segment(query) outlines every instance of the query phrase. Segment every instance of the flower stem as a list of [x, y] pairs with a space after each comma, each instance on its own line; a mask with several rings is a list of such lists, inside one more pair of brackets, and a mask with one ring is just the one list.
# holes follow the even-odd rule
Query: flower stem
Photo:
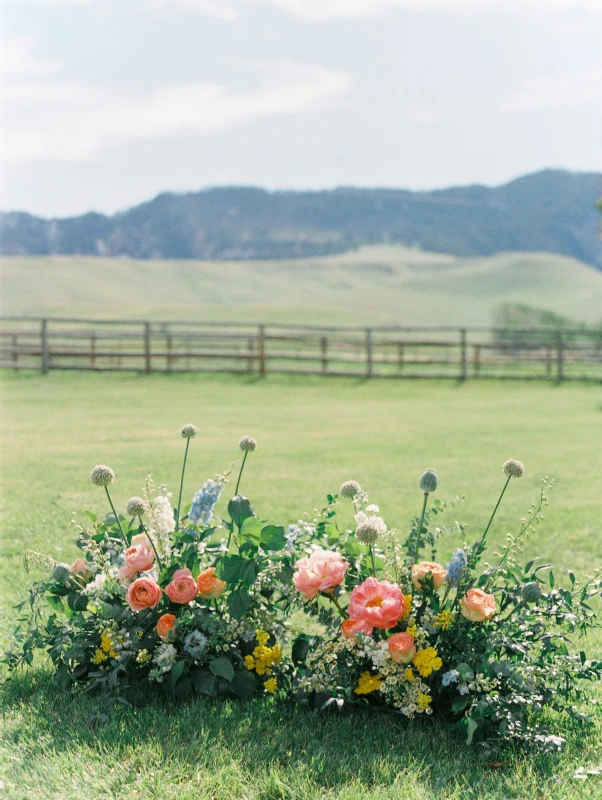
[[182, 470], [180, 483], [178, 503], [176, 513], [176, 519], [175, 531], [176, 533], [179, 529], [180, 511], [184, 477], [187, 457], [188, 450], [190, 442], [190, 438], [187, 438]]
[[417, 561], [421, 538], [421, 534], [425, 515], [429, 492], [424, 492], [424, 500], [421, 514], [420, 523], [417, 532], [416, 544], [415, 549], [414, 555], [412, 564], [417, 562]]
[[374, 545], [370, 545], [369, 547], [372, 564], [373, 576], [376, 577], [376, 568], [374, 552]]
[[246, 450], [243, 459], [239, 473], [235, 490], [235, 496], [237, 496], [240, 483], [245, 464], [248, 454], [249, 450]]
[[334, 594], [334, 589], [323, 591], [335, 605], [343, 619], [348, 619], [348, 614], [343, 610]]
[[159, 556], [158, 552], [149, 532], [146, 528], [140, 516], [139, 521], [151, 544], [153, 550], [155, 554], [161, 573], [163, 570], [163, 566]]
[[480, 540], [482, 545], [489, 530], [497, 511], [512, 476], [508, 476], [507, 480], [503, 488], [495, 507], [490, 518], [486, 528]]
[[108, 486], [105, 486], [105, 491], [115, 518], [119, 527], [125, 546], [128, 547], [128, 542], [120, 522], [119, 518], [115, 509], [108, 490]]

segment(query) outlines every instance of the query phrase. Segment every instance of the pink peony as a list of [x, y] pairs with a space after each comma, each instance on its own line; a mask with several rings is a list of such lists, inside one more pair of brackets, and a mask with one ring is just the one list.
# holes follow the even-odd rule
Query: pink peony
[[347, 611], [352, 619], [365, 622], [369, 625], [380, 628], [392, 628], [402, 616], [405, 610], [405, 602], [400, 587], [387, 581], [378, 581], [375, 577], [370, 577], [352, 591]]
[[349, 618], [342, 623], [341, 632], [344, 637], [349, 639], [354, 638], [357, 633], [362, 632], [368, 635], [372, 633], [374, 627], [364, 620], [357, 620]]
[[152, 549], [148, 549], [142, 544], [135, 544], [127, 549], [125, 553], [125, 562], [127, 567], [134, 572], [143, 572], [149, 569], [153, 566], [154, 558], [154, 553]]
[[300, 559], [295, 565], [297, 569], [293, 577], [296, 589], [304, 595], [307, 600], [312, 600], [321, 592], [335, 587], [341, 584], [349, 565], [339, 553], [327, 550], [316, 550], [310, 556]]
[[480, 589], [474, 588], [467, 591], [464, 597], [460, 602], [461, 614], [470, 621], [477, 622], [482, 622], [492, 618], [496, 610], [496, 602], [494, 596], [486, 593]]
[[433, 581], [434, 589], [438, 590], [444, 582], [447, 576], [447, 572], [443, 566], [435, 562], [422, 562], [412, 565], [411, 572], [412, 582], [416, 589], [420, 591], [424, 590], [422, 585], [428, 573], [430, 573]]
[[196, 597], [198, 589], [197, 584], [189, 569], [184, 568], [175, 571], [172, 580], [166, 588], [166, 593], [172, 602], [180, 604], [188, 604]]
[[414, 643], [414, 637], [407, 633], [398, 633], [392, 635], [387, 641], [389, 653], [392, 659], [396, 663], [402, 663], [407, 664], [411, 662], [416, 652], [416, 647]]
[[133, 611], [140, 611], [147, 608], [155, 608], [160, 602], [162, 595], [161, 587], [154, 581], [148, 578], [140, 577], [131, 583], [128, 589], [126, 597], [128, 603]]

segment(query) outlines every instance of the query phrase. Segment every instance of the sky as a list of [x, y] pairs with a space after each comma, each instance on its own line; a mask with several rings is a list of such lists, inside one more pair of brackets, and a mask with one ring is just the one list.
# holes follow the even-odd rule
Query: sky
[[194, 191], [215, 185], [257, 185], [272, 189], [316, 189], [347, 185], [424, 189], [471, 183], [495, 185], [546, 167], [599, 172], [602, 168], [602, 0], [2, 0], [2, 210], [21, 210], [47, 217], [77, 215], [92, 210], [110, 214], [150, 199], [162, 191]]

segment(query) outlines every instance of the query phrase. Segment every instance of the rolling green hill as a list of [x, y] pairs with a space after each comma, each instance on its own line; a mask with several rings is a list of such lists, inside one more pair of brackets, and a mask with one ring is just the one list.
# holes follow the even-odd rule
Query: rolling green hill
[[5, 314], [101, 317], [219, 319], [251, 321], [285, 321], [348, 324], [491, 324], [494, 309], [501, 303], [518, 302], [553, 311], [580, 322], [598, 322], [602, 316], [602, 272], [574, 259], [546, 253], [504, 253], [489, 257], [461, 258], [394, 246], [372, 246], [338, 255], [300, 259], [257, 261], [144, 260], [63, 256], [2, 258], [2, 309]]

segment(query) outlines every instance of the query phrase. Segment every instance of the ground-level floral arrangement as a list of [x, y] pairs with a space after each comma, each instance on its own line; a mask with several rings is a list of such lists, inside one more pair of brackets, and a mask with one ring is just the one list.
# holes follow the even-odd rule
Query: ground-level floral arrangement
[[[599, 623], [595, 608], [602, 585], [597, 573], [580, 584], [569, 570], [569, 587], [557, 586], [551, 566], [535, 559], [520, 567], [517, 560], [527, 537], [541, 521], [550, 483], [544, 479], [538, 500], [490, 563], [484, 561], [489, 533], [509, 483], [524, 476], [524, 465], [512, 459], [504, 463], [502, 491], [482, 534], [472, 544], [464, 540], [465, 528], [458, 522], [447, 528], [443, 521], [455, 504], [431, 498], [438, 488], [437, 473], [428, 468], [419, 480], [423, 503], [404, 538], [388, 526], [357, 481], [346, 481], [324, 509], [285, 527], [260, 521], [250, 501], [239, 492], [244, 466], [258, 443], [248, 435], [238, 443], [243, 455], [232, 499], [227, 503], [227, 520], [214, 512], [233, 469], [206, 481], [186, 506], [181, 504], [188, 450], [198, 430], [190, 423], [180, 430], [185, 443], [177, 506], [165, 486], [155, 487], [149, 475], [141, 495], [129, 499], [124, 516], [115, 509], [109, 489], [116, 478], [111, 468], [100, 464], [91, 471], [91, 481], [104, 490], [111, 512], [101, 519], [86, 511], [86, 522], [75, 521], [81, 556], [70, 565], [57, 563], [42, 554], [27, 552], [26, 563], [44, 563], [51, 571], [49, 579], [33, 584], [28, 600], [20, 604], [14, 647], [2, 659], [10, 670], [33, 662], [35, 650], [45, 651], [54, 665], [57, 686], [93, 692], [105, 701], [97, 707], [103, 716], [116, 700], [127, 702], [131, 691], [148, 698], [158, 691], [183, 698], [195, 692], [211, 697], [226, 696], [243, 700], [261, 695], [308, 703], [316, 709], [339, 709], [350, 703], [386, 708], [406, 719], [440, 716], [488, 757], [503, 744], [516, 743], [544, 753], [560, 749], [565, 741], [554, 733], [554, 715], [562, 714], [583, 725], [590, 719], [576, 708], [584, 696], [581, 681], [602, 678], [602, 662], [588, 659], [575, 641]], [[454, 534], [463, 538], [446, 565], [437, 562], [437, 547]], [[350, 524], [338, 521], [347, 512]]]

